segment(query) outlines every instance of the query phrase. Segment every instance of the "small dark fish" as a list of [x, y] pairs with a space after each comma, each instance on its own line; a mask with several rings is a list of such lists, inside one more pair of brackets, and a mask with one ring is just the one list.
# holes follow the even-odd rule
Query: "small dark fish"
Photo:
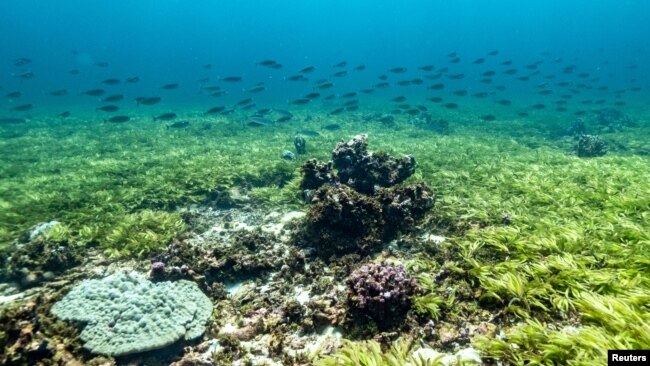
[[202, 66], [204, 67], [202, 68], [206, 69], [210, 69], [212, 68], [212, 64], [206, 64]]
[[541, 109], [545, 109], [547, 107], [543, 104], [539, 103], [540, 104], [536, 104], [532, 106], [531, 107], [531, 108], [539, 110]]
[[306, 67], [301, 70], [300, 69], [300, 73], [310, 73], [314, 71], [315, 71], [316, 68], [313, 66], [310, 66]]
[[95, 109], [98, 110], [106, 112], [115, 112], [119, 110], [119, 107], [114, 105], [105, 105], [107, 106], [102, 106]]
[[105, 68], [109, 66], [109, 63], [107, 62], [98, 62], [94, 64], [94, 65], [98, 67]]
[[214, 97], [220, 97], [225, 95], [228, 93], [225, 91], [216, 91], [216, 92], [209, 94], [209, 96]]
[[501, 62], [501, 65], [507, 66], [512, 65], [512, 61], [510, 60], [505, 61]]
[[49, 92], [49, 95], [54, 96], [64, 96], [69, 92], [65, 89], [59, 89], [61, 90], [56, 90]]
[[262, 127], [269, 126], [273, 125], [273, 121], [267, 118], [263, 117], [256, 116], [252, 116], [251, 118], [250, 116], [246, 122], [247, 125], [253, 127]]
[[296, 75], [294, 75], [287, 78], [286, 79], [286, 80], [293, 81], [308, 81], [308, 80], [304, 75], [300, 74]]
[[69, 117], [72, 114], [68, 111], [65, 111], [57, 115], [58, 117], [65, 118]]
[[382, 88], [387, 88], [389, 85], [389, 83], [387, 82], [380, 82], [382, 83], [378, 83], [374, 85], [375, 88], [384, 89]]
[[404, 102], [406, 99], [406, 97], [404, 96], [398, 96], [390, 100], [397, 103], [399, 103]]
[[188, 127], [190, 124], [190, 122], [188, 121], [178, 121], [167, 126], [167, 128], [179, 129]]
[[178, 117], [177, 116], [175, 113], [165, 113], [154, 117], [154, 121], [160, 120], [163, 121], [169, 121], [174, 119]]
[[5, 94], [5, 97], [11, 99], [19, 98], [23, 95], [22, 92], [18, 91], [13, 91], [15, 92], [12, 92]]
[[91, 96], [100, 96], [104, 94], [106, 92], [102, 89], [91, 89], [81, 93], [81, 94]]
[[339, 124], [333, 123], [335, 124], [329, 124], [323, 127], [325, 129], [329, 131], [341, 130], [341, 126]]
[[26, 123], [26, 120], [21, 118], [0, 118], [0, 125], [3, 124], [22, 124]]
[[465, 74], [464, 73], [460, 73], [456, 74], [451, 74], [446, 76], [450, 79], [457, 80], [463, 79], [465, 76]]
[[255, 86], [247, 90], [246, 91], [246, 92], [251, 93], [257, 93], [265, 90], [265, 86], [263, 85], [257, 85], [259, 86]]
[[346, 109], [343, 107], [339, 107], [341, 108], [338, 108], [329, 112], [328, 114], [331, 115], [336, 115], [341, 113]]
[[525, 112], [519, 112], [518, 115], [522, 117], [528, 117], [529, 115], [529, 113]]
[[355, 67], [354, 70], [357, 71], [362, 71], [366, 69], [366, 66], [364, 65], [359, 65]]
[[205, 113], [206, 115], [219, 113], [224, 111], [227, 108], [224, 106], [217, 106], [210, 109], [206, 112]]
[[178, 88], [179, 86], [179, 84], [177, 83], [169, 83], [171, 84], [166, 84], [160, 87], [160, 89], [167, 90], [173, 90]]
[[495, 71], [491, 70], [484, 72], [480, 75], [487, 77], [493, 76], [497, 73]]
[[444, 107], [448, 109], [456, 109], [458, 106], [458, 104], [452, 102], [450, 103], [443, 104]]
[[250, 104], [248, 104], [243, 106], [243, 107], [240, 108], [243, 110], [248, 110], [252, 109], [256, 107], [256, 104], [254, 103]]
[[431, 97], [426, 100], [428, 100], [434, 103], [439, 103], [443, 101], [443, 98], [439, 97]]
[[399, 73], [399, 74], [407, 72], [407, 68], [401, 67], [395, 67], [388, 70], [388, 71], [392, 73]]
[[275, 109], [275, 108], [272, 110], [279, 114], [285, 117], [293, 118], [293, 114], [290, 112], [286, 110], [280, 109]]
[[261, 115], [265, 115], [271, 112], [271, 108], [262, 108], [257, 111], [257, 114]]
[[414, 109], [410, 109], [405, 112], [408, 114], [414, 116], [420, 114], [421, 111], [419, 109], [415, 108]]
[[509, 75], [513, 75], [517, 73], [517, 70], [515, 69], [509, 69], [505, 71], [502, 73]]
[[483, 98], [488, 96], [490, 94], [487, 92], [479, 92], [475, 93], [471, 95], [478, 98]]
[[496, 119], [497, 118], [493, 115], [489, 114], [485, 115], [480, 116], [480, 119], [484, 121], [495, 121]]
[[452, 52], [446, 55], [450, 58], [452, 58], [457, 57], [458, 53], [454, 51], [455, 52]]
[[485, 62], [485, 58], [479, 58], [475, 60], [471, 63], [476, 64], [481, 64]]
[[345, 61], [341, 61], [343, 62], [340, 62], [334, 65], [333, 67], [341, 68], [347, 66], [347, 62]]
[[404, 81], [400, 81], [395, 84], [402, 86], [406, 86], [411, 85], [411, 80], [402, 80]]
[[328, 89], [334, 86], [334, 84], [330, 82], [325, 82], [327, 83], [321, 83], [314, 87], [314, 89]]
[[80, 70], [76, 69], [71, 69], [73, 70], [69, 70], [68, 73], [72, 75], [76, 75], [80, 74]]
[[303, 98], [308, 99], [315, 99], [321, 96], [319, 95], [321, 94], [314, 92], [310, 93], [309, 93], [303, 96]]
[[461, 60], [461, 58], [459, 57], [455, 57], [457, 58], [453, 58], [448, 61], [451, 63], [456, 64], [460, 62]]
[[434, 65], [427, 65], [419, 67], [418, 68], [418, 69], [424, 71], [428, 72], [433, 70], [434, 69]]
[[530, 77], [526, 76], [523, 76], [518, 78], [520, 81], [526, 81], [530, 80]]
[[344, 71], [335, 72], [337, 73], [332, 74], [332, 76], [337, 77], [343, 77], [347, 75], [348, 74], [347, 71], [343, 70]]
[[142, 104], [143, 105], [153, 105], [158, 104], [161, 100], [161, 98], [159, 97], [139, 97], [135, 99], [137, 103], [138, 106]]
[[116, 117], [111, 117], [110, 119], [106, 120], [111, 123], [122, 123], [130, 121], [130, 117], [128, 116], [114, 116]]
[[335, 94], [331, 94], [327, 96], [323, 99], [325, 100], [329, 100], [328, 101], [332, 100], [336, 98], [336, 95]]
[[25, 72], [18, 74], [14, 75], [14, 77], [27, 80], [27, 79], [31, 79], [36, 75], [32, 72]]
[[238, 82], [242, 81], [242, 77], [236, 76], [227, 76], [219, 79], [219, 80], [227, 82]]
[[509, 100], [507, 99], [502, 99], [495, 102], [497, 103], [504, 106], [508, 106], [512, 104], [513, 103]]
[[434, 84], [428, 87], [428, 89], [435, 90], [440, 90], [444, 89], [445, 85], [440, 83], [438, 84]]
[[386, 75], [381, 75], [378, 77], [380, 80], [384, 80], [384, 81], [388, 79], [388, 76]]
[[480, 82], [484, 84], [491, 84], [493, 80], [489, 78], [484, 78], [479, 80], [481, 81]]
[[285, 122], [291, 120], [291, 117], [285, 116], [283, 116], [279, 118], [275, 121], [278, 122]]
[[121, 81], [118, 79], [114, 78], [110, 78], [102, 81], [103, 84], [110, 85], [116, 85], [120, 83]]
[[298, 105], [302, 105], [306, 104], [310, 102], [310, 99], [304, 98], [301, 98], [291, 101], [291, 104]]
[[549, 95], [553, 94], [553, 90], [549, 89], [545, 89], [538, 91], [537, 94], [544, 95]]
[[140, 81], [140, 78], [137, 76], [133, 76], [135, 77], [130, 77], [126, 79], [126, 82], [131, 83], [136, 83]]
[[416, 108], [417, 108], [421, 111], [426, 111], [429, 109], [425, 106], [421, 105], [417, 105]]
[[29, 64], [32, 63], [32, 60], [28, 58], [18, 58], [14, 60], [14, 66], [21, 67], [19, 66], [24, 66]]
[[343, 104], [343, 106], [347, 107], [357, 105], [359, 104], [359, 100], [358, 99], [354, 99], [349, 101], [348, 101]]
[[456, 90], [458, 91], [454, 91], [453, 94], [459, 96], [466, 96], [468, 94], [467, 90]]
[[411, 109], [411, 105], [409, 104], [399, 104], [397, 107], [400, 109], [404, 110]]
[[241, 100], [238, 102], [237, 103], [238, 106], [241, 106], [246, 105], [252, 103], [252, 98], [246, 98], [242, 100]]
[[22, 104], [24, 105], [20, 105], [13, 108], [11, 108], [11, 110], [16, 111], [28, 111], [34, 108], [32, 104]]
[[256, 63], [256, 65], [258, 65], [268, 67], [272, 66], [278, 63], [274, 60], [268, 59], [267, 60], [263, 60]]
[[316, 131], [307, 129], [303, 129], [305, 130], [300, 130], [296, 131], [296, 134], [298, 134], [310, 137], [316, 137], [320, 136], [320, 133]]
[[344, 94], [343, 94], [339, 97], [344, 98], [351, 98], [357, 96], [357, 92], [349, 92]]
[[115, 94], [106, 97], [101, 100], [104, 102], [117, 102], [123, 100], [124, 97], [123, 94]]
[[489, 52], [488, 51], [488, 56], [494, 56], [498, 55], [499, 51], [500, 50], [493, 50]]

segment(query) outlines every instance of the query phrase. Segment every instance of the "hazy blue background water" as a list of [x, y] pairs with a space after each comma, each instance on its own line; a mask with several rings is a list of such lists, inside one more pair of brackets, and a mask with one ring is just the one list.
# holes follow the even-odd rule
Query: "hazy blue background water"
[[[96, 104], [96, 98], [78, 95], [81, 91], [100, 86], [112, 92], [123, 92], [129, 97], [140, 95], [160, 95], [165, 107], [186, 103], [211, 105], [232, 103], [248, 95], [240, 91], [260, 81], [267, 82], [267, 91], [253, 97], [263, 103], [284, 103], [312, 90], [314, 79], [327, 78], [335, 81], [337, 93], [369, 87], [378, 81], [377, 76], [396, 66], [408, 67], [407, 77], [422, 77], [416, 66], [432, 64], [437, 68], [449, 66], [453, 73], [468, 73], [462, 81], [447, 81], [446, 93], [459, 88], [482, 90], [488, 87], [478, 84], [479, 74], [489, 69], [504, 70], [498, 63], [511, 58], [514, 69], [523, 70], [523, 65], [545, 59], [540, 77], [526, 83], [498, 74], [493, 84], [507, 86], [506, 94], [531, 90], [542, 81], [541, 75], [556, 74], [561, 67], [576, 63], [578, 71], [600, 79], [592, 83], [614, 89], [646, 86], [650, 79], [646, 70], [650, 60], [650, 1], [564, 0], [439, 1], [337, 0], [320, 1], [180, 0], [3, 0], [0, 4], [0, 84], [2, 94], [18, 89], [25, 94], [18, 100], [3, 99], [0, 104], [3, 111], [19, 103], [33, 103], [38, 114], [38, 107], [67, 104]], [[200, 78], [209, 77], [213, 80], [226, 75], [237, 75], [245, 78], [241, 83], [225, 85], [230, 94], [221, 101], [198, 94]], [[365, 63], [367, 69], [344, 78], [331, 78], [332, 65], [344, 60], [352, 67]], [[396, 95], [424, 94], [431, 81], [427, 80], [423, 86], [378, 91], [377, 98]], [[288, 82], [283, 79], [310, 65], [318, 67], [309, 83]], [[137, 75], [142, 79], [137, 85], [102, 86], [99, 82], [109, 77], [124, 78]], [[283, 69], [276, 70], [255, 66], [256, 62], [269, 57], [283, 64]], [[497, 48], [500, 54], [479, 65], [472, 65], [471, 61]], [[69, 89], [69, 96], [54, 99], [46, 93], [55, 89]], [[28, 56], [34, 63], [21, 67], [13, 67], [13, 59]], [[160, 85], [173, 82], [181, 83], [178, 91], [160, 91]], [[25, 71], [34, 71], [34, 79], [22, 80], [11, 75]], [[463, 60], [458, 64], [448, 65], [449, 52], [457, 52]], [[109, 68], [93, 66], [95, 62], [109, 62]], [[80, 75], [69, 75], [70, 69], [80, 69]], [[555, 81], [577, 78], [559, 75]], [[562, 63], [552, 64], [554, 58], [562, 58]], [[390, 81], [399, 80], [400, 76], [390, 75]], [[204, 64], [213, 64], [210, 70], [203, 69]]]

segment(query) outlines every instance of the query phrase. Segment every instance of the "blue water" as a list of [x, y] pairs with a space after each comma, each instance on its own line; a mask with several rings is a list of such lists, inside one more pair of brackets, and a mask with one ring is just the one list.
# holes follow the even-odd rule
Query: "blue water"
[[[581, 88], [583, 99], [625, 100], [631, 103], [646, 103], [644, 89], [650, 80], [647, 70], [650, 59], [650, 27], [647, 23], [650, 6], [649, 1], [563, 1], [557, 0], [509, 1], [367, 1], [262, 1], [80, 0], [76, 1], [4, 0], [0, 3], [0, 92], [22, 91], [23, 97], [0, 101], [1, 115], [23, 115], [8, 109], [26, 102], [35, 105], [30, 114], [48, 113], [75, 106], [95, 107], [98, 98], [79, 95], [82, 91], [99, 87], [107, 90], [106, 94], [123, 93], [127, 98], [119, 104], [134, 107], [132, 99], [138, 96], [159, 96], [164, 99], [157, 108], [173, 109], [188, 104], [196, 106], [228, 105], [250, 96], [260, 105], [283, 105], [313, 90], [315, 80], [324, 78], [333, 82], [336, 87], [321, 92], [323, 96], [370, 88], [379, 81], [378, 75], [388, 74], [391, 86], [359, 99], [386, 101], [397, 95], [416, 96], [422, 100], [435, 94], [453, 101], [452, 91], [466, 89], [470, 93], [488, 91], [492, 98], [526, 96], [526, 103], [538, 99], [550, 103], [564, 92], [551, 84], [563, 81], [587, 85]], [[210, 78], [202, 85], [221, 85], [229, 94], [220, 98], [207, 97], [200, 87], [204, 78]], [[317, 67], [307, 82], [292, 82], [284, 80], [308, 65]], [[444, 66], [449, 68], [439, 79], [446, 85], [443, 91], [431, 91], [426, 88], [438, 81], [425, 78]], [[101, 85], [101, 81], [108, 78], [124, 79], [133, 76], [141, 77], [138, 84]], [[338, 70], [331, 65], [347, 60], [349, 76], [331, 77]], [[264, 58], [276, 60], [284, 66], [280, 69], [271, 69], [255, 65]], [[242, 91], [259, 82], [266, 83], [266, 91], [253, 95]], [[394, 82], [422, 77], [423, 85], [399, 87]], [[490, 84], [480, 83], [481, 73], [491, 70], [497, 71]], [[221, 83], [218, 78], [231, 75], [242, 76], [243, 82]], [[554, 95], [544, 97], [535, 94], [547, 82]], [[51, 97], [47, 92], [65, 88], [70, 92], [64, 97]], [[18, 67], [12, 64], [19, 57], [31, 58], [33, 63]], [[179, 82], [179, 90], [161, 91], [160, 85]], [[399, 75], [387, 73], [391, 67], [405, 67], [409, 72]], [[462, 60], [456, 64], [449, 64], [450, 52], [456, 52]], [[35, 73], [33, 78], [24, 80], [14, 76], [26, 71]], [[432, 72], [424, 72], [416, 67], [430, 64], [436, 66]], [[447, 75], [465, 73], [463, 80], [450, 80]], [[576, 65], [573, 74], [562, 73], [562, 67]], [[517, 68], [516, 76], [501, 74], [507, 68]], [[536, 70], [528, 70], [525, 65], [540, 62]], [[366, 65], [365, 71], [352, 71], [356, 65]], [[478, 57], [487, 59], [483, 64], [472, 64]], [[491, 50], [499, 50], [498, 56], [485, 56]], [[527, 81], [517, 79], [537, 71]], [[108, 62], [108, 68], [94, 66], [100, 62]], [[512, 66], [499, 65], [506, 60], [512, 60]], [[72, 69], [80, 70], [78, 75], [69, 74]]]

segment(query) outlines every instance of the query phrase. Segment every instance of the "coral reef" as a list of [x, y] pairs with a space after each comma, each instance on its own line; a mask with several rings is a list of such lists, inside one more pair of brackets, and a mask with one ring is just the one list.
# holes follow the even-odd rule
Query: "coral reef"
[[200, 337], [204, 332], [206, 323], [212, 312], [212, 303], [198, 288], [194, 283], [188, 281], [162, 282], [155, 284], [133, 275], [120, 273], [98, 280], [86, 280], [74, 288], [62, 299], [53, 305], [51, 313], [63, 320], [73, 320], [85, 324], [80, 336], [85, 348], [96, 354], [112, 356], [122, 356], [161, 348], [172, 344], [182, 339], [191, 340]]
[[348, 302], [354, 317], [370, 317], [375, 323], [379, 329], [388, 329], [400, 323], [412, 304], [412, 299], [419, 291], [417, 281], [409, 276], [402, 265], [394, 265], [384, 262], [376, 264], [372, 263], [362, 265], [349, 276], [346, 282], [348, 290]]
[[326, 184], [334, 184], [337, 178], [333, 168], [333, 162], [322, 163], [314, 159], [308, 159], [301, 167], [302, 178], [301, 187], [304, 190], [314, 190]]
[[578, 157], [596, 157], [605, 155], [607, 152], [607, 148], [606, 144], [600, 137], [592, 135], [580, 135], [575, 146], [575, 150]]
[[635, 127], [636, 122], [619, 110], [612, 108], [605, 108], [594, 111], [596, 126], [599, 132], [603, 133], [620, 131], [628, 127]]

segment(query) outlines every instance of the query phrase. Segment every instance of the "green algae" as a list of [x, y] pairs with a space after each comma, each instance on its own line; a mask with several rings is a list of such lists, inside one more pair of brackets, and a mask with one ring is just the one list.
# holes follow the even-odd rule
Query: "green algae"
[[[451, 321], [484, 311], [492, 313], [504, 336], [484, 335], [471, 340], [484, 357], [516, 364], [603, 364], [607, 349], [650, 348], [650, 259], [650, 160], [644, 142], [650, 138], [650, 129], [642, 127], [602, 135], [614, 147], [606, 156], [582, 160], [572, 153], [570, 138], [553, 138], [534, 121], [500, 121], [488, 126], [453, 115], [453, 132], [444, 136], [428, 130], [415, 131], [405, 118], [398, 117], [394, 128], [351, 122], [347, 116], [331, 117], [327, 123], [339, 123], [342, 129], [307, 139], [308, 154], [293, 162], [280, 160], [282, 150], [291, 149], [294, 132], [305, 125], [294, 122], [267, 129], [250, 129], [228, 119], [215, 120], [211, 129], [202, 129], [198, 123], [182, 131], [170, 131], [143, 119], [122, 127], [81, 120], [53, 128], [44, 121], [33, 121], [12, 137], [0, 139], [0, 150], [7, 161], [0, 168], [0, 243], [9, 243], [37, 223], [56, 219], [64, 224], [48, 235], [75, 243], [98, 243], [108, 254], [121, 257], [140, 256], [159, 250], [185, 229], [174, 208], [209, 201], [216, 192], [240, 185], [257, 205], [301, 207], [299, 166], [307, 157], [327, 160], [335, 142], [362, 132], [371, 135], [373, 149], [415, 155], [419, 167], [410, 181], [425, 181], [439, 195], [431, 221], [432, 230], [448, 237], [439, 247], [422, 244], [409, 265], [425, 284], [426, 292], [415, 299], [414, 312], [423, 319]], [[448, 274], [442, 283], [429, 275], [441, 270]]]

